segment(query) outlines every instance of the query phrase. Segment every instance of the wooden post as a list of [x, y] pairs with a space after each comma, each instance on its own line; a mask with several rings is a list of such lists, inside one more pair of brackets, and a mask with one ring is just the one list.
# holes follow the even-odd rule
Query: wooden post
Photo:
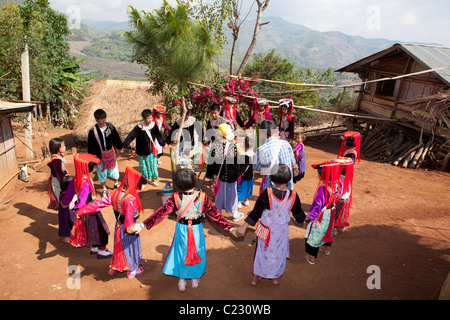
[[[29, 64], [28, 47], [26, 43], [27, 39], [25, 35], [22, 51], [21, 58], [22, 83], [22, 99], [25, 101], [31, 101], [30, 93], [29, 70]], [[30, 111], [27, 115], [25, 126], [25, 137], [26, 145], [32, 148], [26, 148], [26, 160], [32, 160], [34, 155], [32, 147], [32, 114]]]

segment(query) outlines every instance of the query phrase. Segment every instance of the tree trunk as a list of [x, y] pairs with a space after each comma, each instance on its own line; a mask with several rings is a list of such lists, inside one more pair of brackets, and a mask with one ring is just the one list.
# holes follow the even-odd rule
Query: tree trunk
[[235, 50], [237, 39], [237, 35], [239, 31], [237, 31], [236, 37], [234, 34], [235, 32], [233, 31], [233, 42], [231, 51], [230, 60], [230, 75], [233, 75], [233, 62], [234, 60]]
[[249, 47], [239, 68], [237, 72], [238, 77], [239, 75], [240, 77], [251, 55], [256, 44], [260, 29], [262, 25], [267, 24], [267, 23], [262, 24], [261, 22], [262, 18], [263, 11], [266, 9], [270, 1], [271, 0], [256, 0], [258, 7], [257, 17], [253, 36], [252, 41]]

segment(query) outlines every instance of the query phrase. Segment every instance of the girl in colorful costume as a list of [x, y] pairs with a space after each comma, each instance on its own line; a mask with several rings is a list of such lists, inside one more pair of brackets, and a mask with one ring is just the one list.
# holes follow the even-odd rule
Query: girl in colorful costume
[[[89, 174], [92, 172], [93, 168], [101, 162], [95, 155], [85, 153], [74, 155], [75, 172], [75, 176], [68, 188], [65, 195], [70, 198], [71, 195], [77, 194], [77, 202], [72, 209], [77, 210], [85, 205], [94, 201], [96, 199], [94, 186]], [[98, 211], [91, 214], [81, 214], [76, 213], [77, 219], [81, 219], [86, 235], [86, 243], [82, 242], [81, 243], [77, 237], [72, 236], [70, 242], [73, 246], [78, 247], [86, 245], [91, 246], [90, 253], [92, 255], [96, 255], [98, 259], [107, 258], [111, 257], [111, 252], [106, 248], [110, 231], [107, 224], [100, 211]]]
[[232, 128], [234, 130], [238, 129], [237, 128], [236, 124], [243, 128], [245, 127], [245, 124], [240, 116], [239, 112], [237, 110], [237, 99], [233, 97], [226, 96], [224, 99], [224, 106], [221, 111], [220, 115], [226, 119]]
[[319, 183], [315, 193], [314, 199], [309, 211], [305, 220], [308, 224], [305, 235], [305, 249], [306, 253], [305, 258], [308, 263], [314, 264], [319, 250], [323, 251], [327, 255], [331, 254], [328, 248], [332, 242], [333, 229], [336, 212], [336, 203], [338, 202], [341, 189], [339, 182], [339, 176], [342, 168], [338, 162], [327, 161], [319, 164], [313, 164], [312, 167], [318, 170], [319, 178]]
[[139, 234], [135, 234], [136, 228], [135, 229], [136, 221], [143, 210], [138, 191], [142, 184], [147, 184], [148, 180], [132, 168], [126, 167], [123, 179], [120, 187], [114, 190], [107, 195], [91, 203], [84, 206], [78, 210], [78, 215], [90, 214], [96, 212], [105, 207], [112, 206], [115, 214], [116, 220], [114, 240], [114, 250], [110, 266], [109, 274], [113, 275], [116, 271], [123, 272], [127, 271], [127, 277], [131, 279], [144, 271], [141, 264], [142, 254], [142, 248]]
[[238, 205], [238, 209], [242, 208], [242, 206], [249, 206], [249, 199], [252, 198], [254, 181], [253, 178], [253, 164], [255, 156], [253, 150], [253, 143], [250, 143], [250, 137], [246, 136], [244, 140], [245, 149], [245, 153], [240, 156], [240, 157], [244, 158], [243, 162], [240, 166], [240, 173], [239, 177], [237, 181], [237, 192], [239, 204]]
[[63, 177], [69, 174], [66, 164], [67, 164], [64, 155], [66, 148], [63, 140], [59, 138], [54, 138], [49, 141], [49, 150], [51, 154], [51, 158], [47, 164], [50, 169], [51, 173], [48, 181], [49, 187], [49, 196], [50, 200], [49, 202], [48, 209], [58, 210], [59, 206], [60, 199], [61, 185]]
[[207, 162], [206, 178], [214, 181], [213, 194], [215, 198], [215, 205], [219, 211], [225, 210], [225, 212], [233, 214], [233, 220], [236, 221], [244, 217], [244, 214], [238, 211], [237, 181], [240, 175], [240, 165], [238, 162], [238, 150], [235, 141], [235, 136], [229, 124], [224, 123], [219, 126], [219, 131], [221, 134], [221, 140], [217, 139], [214, 143], [211, 144], [211, 150]]
[[332, 160], [333, 162], [337, 162], [342, 166], [340, 177], [340, 183], [342, 186], [342, 191], [338, 202], [336, 206], [336, 217], [334, 227], [334, 234], [336, 235], [338, 231], [343, 232], [345, 227], [349, 226], [349, 212], [351, 207], [353, 207], [352, 199], [352, 195], [353, 173], [354, 163], [352, 159], [347, 157], [343, 157]]
[[191, 279], [192, 287], [198, 287], [199, 280], [206, 271], [206, 260], [205, 237], [202, 222], [206, 214], [214, 223], [224, 230], [237, 236], [235, 229], [220, 213], [209, 198], [205, 193], [194, 190], [197, 180], [195, 173], [191, 170], [187, 169], [181, 169], [176, 172], [175, 178], [176, 192], [153, 214], [137, 227], [137, 232], [139, 232], [144, 228], [150, 229], [158, 224], [168, 215], [175, 212], [177, 219], [173, 241], [162, 270], [164, 274], [179, 278], [178, 286], [180, 291], [185, 291], [186, 285], [186, 279]]
[[295, 118], [293, 115], [293, 100], [288, 98], [284, 98], [279, 100], [279, 132], [280, 138], [285, 140], [294, 139], [295, 122]]
[[75, 215], [72, 209], [74, 205], [75, 198], [73, 192], [71, 196], [66, 196], [66, 192], [68, 188], [74, 177], [69, 175], [67, 175], [62, 178], [60, 198], [58, 214], [58, 236], [62, 237], [64, 242], [69, 243], [71, 235], [71, 231], [75, 221]]
[[266, 119], [272, 120], [273, 122], [273, 119], [270, 113], [269, 106], [269, 102], [264, 98], [258, 98], [254, 100], [253, 99], [254, 106], [254, 110], [253, 114], [249, 119], [246, 125], [245, 126], [246, 129], [250, 128], [255, 122], [257, 126], [260, 126], [262, 121]]
[[342, 133], [341, 137], [342, 141], [338, 155], [338, 158], [344, 157], [348, 157], [352, 159], [354, 164], [359, 163], [360, 161], [360, 154], [361, 134], [358, 132], [349, 131]]
[[306, 136], [298, 132], [299, 133], [295, 133], [295, 142], [297, 145], [293, 148], [294, 156], [296, 160], [297, 166], [298, 164], [299, 173], [298, 175], [293, 177], [293, 182], [295, 183], [301, 180], [304, 176], [305, 175], [306, 163], [305, 157], [304, 142], [306, 140]]
[[[152, 114], [153, 118], [152, 119], [154, 123], [156, 123], [157, 126], [163, 137], [164, 135], [164, 131], [170, 132], [171, 128], [168, 124], [166, 120], [166, 108], [161, 105], [157, 105], [153, 107]], [[155, 141], [155, 142], [157, 150], [157, 156], [158, 160], [157, 165], [161, 164], [160, 158], [163, 154], [163, 145], [162, 147], [158, 140]]]
[[285, 271], [286, 265], [286, 259], [289, 258], [289, 233], [290, 211], [298, 223], [302, 224], [305, 219], [305, 214], [302, 208], [300, 199], [294, 190], [290, 191], [285, 185], [291, 180], [291, 172], [287, 165], [282, 164], [278, 166], [278, 171], [270, 177], [276, 188], [266, 188], [258, 198], [253, 209], [248, 215], [244, 222], [237, 230], [239, 237], [244, 235], [248, 225], [254, 226], [258, 223], [269, 228], [268, 233], [271, 236], [265, 241], [258, 236], [253, 265], [251, 285], [255, 286], [263, 278], [272, 279], [273, 285], [279, 285], [279, 279]]

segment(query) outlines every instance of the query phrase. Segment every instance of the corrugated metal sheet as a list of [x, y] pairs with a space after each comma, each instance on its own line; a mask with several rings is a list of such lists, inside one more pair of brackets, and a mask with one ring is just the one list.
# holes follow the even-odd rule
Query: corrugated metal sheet
[[[405, 44], [397, 43], [391, 47], [359, 60], [343, 68], [336, 70], [336, 72], [358, 72], [361, 66], [369, 63], [389, 54], [393, 53], [397, 50], [401, 50], [405, 52], [427, 69], [433, 69], [450, 66], [450, 47], [432, 45], [410, 44]], [[434, 71], [433, 74], [450, 87], [450, 67], [445, 69]]]
[[450, 86], [450, 48], [442, 46], [423, 45], [405, 44], [400, 44], [401, 48], [417, 61], [429, 69], [434, 69], [444, 67], [449, 67], [442, 70], [432, 72], [445, 83]]

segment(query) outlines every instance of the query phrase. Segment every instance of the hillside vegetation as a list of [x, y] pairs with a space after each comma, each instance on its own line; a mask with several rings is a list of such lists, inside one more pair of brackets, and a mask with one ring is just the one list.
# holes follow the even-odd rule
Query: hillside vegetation
[[[261, 29], [254, 53], [266, 53], [274, 49], [279, 54], [289, 60], [299, 69], [311, 68], [321, 70], [329, 68], [337, 69], [364, 57], [386, 48], [395, 43], [394, 41], [382, 39], [368, 39], [357, 36], [351, 36], [338, 32], [319, 32], [301, 25], [291, 23], [277, 17], [268, 17], [263, 20], [271, 22]], [[131, 46], [121, 36], [122, 31], [127, 28], [127, 24], [123, 22], [101, 22], [89, 20], [82, 24], [80, 29], [76, 30], [67, 39], [71, 45], [73, 54], [78, 57], [86, 58], [83, 67], [98, 70], [98, 78], [107, 77], [121, 79], [145, 79], [145, 72], [128, 61], [132, 54]], [[248, 47], [253, 33], [254, 21], [247, 21], [242, 24], [237, 45], [234, 65], [238, 65]], [[231, 44], [227, 44], [224, 48], [221, 56], [218, 60], [221, 69], [228, 70]], [[355, 78], [351, 75], [339, 75], [340, 80], [348, 78]], [[121, 64], [111, 63], [111, 61], [122, 62]], [[80, 45], [80, 40], [83, 45], [80, 51]], [[228, 34], [228, 40], [232, 36]], [[127, 69], [125, 73], [122, 68]]]

